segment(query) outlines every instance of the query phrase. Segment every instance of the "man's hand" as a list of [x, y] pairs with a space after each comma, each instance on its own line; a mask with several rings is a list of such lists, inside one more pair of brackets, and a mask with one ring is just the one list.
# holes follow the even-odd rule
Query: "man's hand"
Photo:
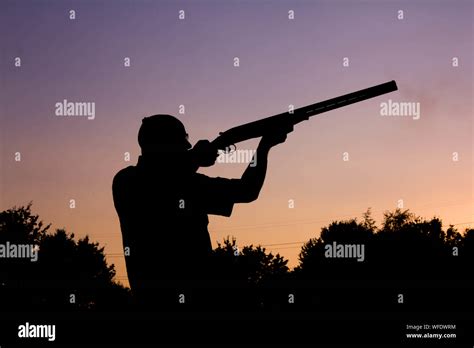
[[208, 167], [214, 165], [218, 156], [218, 149], [207, 140], [199, 140], [191, 150], [192, 155], [192, 159], [195, 165], [199, 167]]
[[274, 146], [279, 144], [285, 142], [287, 138], [287, 134], [293, 131], [293, 125], [289, 126], [285, 128], [279, 129], [277, 131], [269, 133], [263, 136], [260, 142], [259, 147], [261, 147], [265, 149], [269, 149]]

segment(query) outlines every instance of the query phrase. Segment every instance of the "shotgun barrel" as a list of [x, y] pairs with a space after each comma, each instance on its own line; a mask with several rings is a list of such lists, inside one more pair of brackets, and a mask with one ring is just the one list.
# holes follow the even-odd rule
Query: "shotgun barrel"
[[229, 147], [243, 141], [262, 136], [283, 127], [294, 125], [309, 119], [309, 117], [352, 104], [398, 90], [395, 80], [364, 89], [337, 97], [320, 102], [296, 109], [292, 112], [286, 112], [234, 127], [220, 134], [212, 143], [216, 148], [227, 152]]

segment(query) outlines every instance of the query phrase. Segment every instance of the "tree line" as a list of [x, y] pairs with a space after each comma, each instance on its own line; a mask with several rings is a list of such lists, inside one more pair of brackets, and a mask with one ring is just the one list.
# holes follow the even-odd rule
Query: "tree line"
[[[424, 219], [407, 210], [385, 211], [382, 223], [378, 227], [369, 209], [359, 218], [333, 222], [322, 228], [319, 236], [309, 240], [302, 245], [298, 259], [298, 265], [293, 269], [288, 268], [288, 260], [282, 256], [268, 251], [262, 246], [249, 245], [238, 248], [236, 238], [228, 237], [213, 250], [212, 257], [215, 272], [221, 283], [239, 287], [246, 286], [253, 289], [284, 288], [293, 288], [303, 284], [335, 284], [340, 287], [341, 282], [345, 284], [368, 286], [386, 281], [396, 281], [402, 284], [412, 281], [442, 284], [456, 283], [473, 284], [474, 248], [474, 229], [467, 229], [461, 233], [452, 225], [444, 229], [440, 218]], [[31, 211], [31, 203], [26, 206], [14, 207], [0, 213], [0, 245], [15, 244], [37, 245], [38, 256], [34, 262], [12, 257], [0, 257], [0, 306], [5, 310], [95, 310], [126, 308], [134, 303], [129, 289], [115, 279], [115, 266], [107, 261], [103, 247], [86, 237], [77, 239], [74, 234], [61, 229], [49, 232], [51, 225], [46, 225]]]

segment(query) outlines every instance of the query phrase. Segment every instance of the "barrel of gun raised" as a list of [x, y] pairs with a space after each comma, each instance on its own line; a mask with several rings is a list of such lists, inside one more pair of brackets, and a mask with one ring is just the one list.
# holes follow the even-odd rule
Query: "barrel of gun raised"
[[364, 89], [337, 97], [320, 102], [296, 109], [291, 112], [286, 112], [235, 127], [221, 133], [212, 143], [219, 149], [224, 150], [229, 146], [236, 143], [250, 139], [260, 137], [265, 134], [270, 133], [286, 125], [294, 125], [308, 119], [312, 116], [342, 107], [398, 90], [395, 80]]
[[398, 90], [397, 83], [393, 80], [388, 82], [371, 87], [347, 94], [327, 100], [303, 107], [295, 110], [294, 115], [301, 120], [298, 121], [300, 122], [307, 119], [312, 116], [338, 108], [372, 98]]

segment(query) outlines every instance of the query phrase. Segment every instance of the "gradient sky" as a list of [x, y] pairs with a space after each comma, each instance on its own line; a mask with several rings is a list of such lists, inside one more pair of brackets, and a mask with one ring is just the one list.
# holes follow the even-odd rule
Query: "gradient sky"
[[[321, 115], [297, 126], [286, 142], [271, 151], [266, 182], [257, 202], [236, 205], [231, 218], [211, 216], [209, 228], [213, 244], [232, 234], [241, 246], [252, 243], [265, 245], [304, 241], [319, 235], [320, 228], [335, 219], [358, 217], [370, 206], [378, 223], [384, 211], [396, 209], [398, 199], [403, 199], [405, 207], [426, 218], [440, 216], [445, 224], [456, 224], [459, 229], [474, 225], [473, 182], [473, 1], [52, 1], [2, 1], [0, 5], [1, 51], [1, 174], [0, 210], [33, 202], [33, 211], [56, 228], [64, 228], [80, 237], [86, 235], [106, 246], [109, 261], [116, 264], [119, 280], [126, 283], [121, 234], [111, 195], [112, 177], [123, 167], [136, 163], [139, 153], [136, 137], [142, 117], [159, 113], [175, 114], [185, 123], [192, 143], [200, 139], [214, 139], [219, 132], [245, 122], [287, 111], [289, 103], [299, 107], [394, 79], [400, 91]], [[55, 117], [55, 103], [63, 100], [96, 102], [96, 118]], [[388, 100], [421, 103], [421, 118], [380, 116], [380, 103]], [[246, 164], [220, 164], [200, 171], [211, 176], [240, 177]], [[268, 246], [290, 259], [290, 266], [296, 265], [300, 244]], [[256, 140], [238, 144], [239, 149], [254, 149]], [[177, 115], [180, 103], [186, 106], [186, 115]], [[131, 57], [131, 67], [123, 67], [123, 57]], [[350, 67], [342, 67], [343, 56], [350, 58]], [[185, 10], [186, 20], [178, 20], [178, 10]], [[14, 57], [21, 57], [22, 67], [14, 67]], [[69, 9], [76, 10], [76, 20], [69, 20]], [[233, 67], [233, 57], [240, 57], [240, 68]], [[452, 67], [452, 57], [459, 57], [459, 68]], [[295, 20], [288, 20], [288, 10], [295, 10]], [[397, 20], [397, 10], [404, 10], [404, 20]], [[76, 209], [69, 209], [69, 199], [76, 199]], [[126, 151], [132, 154], [131, 163], [123, 160]], [[14, 154], [21, 151], [22, 162], [15, 162]], [[296, 208], [288, 209], [288, 199], [294, 199]], [[452, 152], [459, 152], [459, 162], [452, 161]], [[348, 152], [350, 161], [343, 161], [342, 152]]]

